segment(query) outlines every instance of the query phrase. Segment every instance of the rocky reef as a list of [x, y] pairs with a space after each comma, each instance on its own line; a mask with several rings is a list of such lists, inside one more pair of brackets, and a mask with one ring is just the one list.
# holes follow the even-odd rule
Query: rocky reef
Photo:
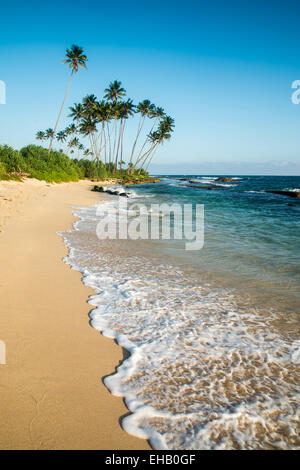
[[300, 199], [300, 191], [281, 190], [265, 190], [265, 192], [270, 193], [282, 195], [291, 197]]

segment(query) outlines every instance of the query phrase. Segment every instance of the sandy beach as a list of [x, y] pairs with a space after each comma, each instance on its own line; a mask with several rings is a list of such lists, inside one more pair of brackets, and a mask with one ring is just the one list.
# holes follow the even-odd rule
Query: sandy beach
[[0, 365], [0, 449], [149, 449], [147, 442], [133, 437], [124, 432], [119, 423], [120, 417], [128, 412], [121, 398], [113, 397], [102, 384], [102, 377], [112, 373], [122, 358], [122, 349], [111, 340], [104, 337], [89, 325], [88, 314], [91, 308], [87, 303], [88, 296], [93, 294], [92, 290], [82, 284], [80, 273], [72, 269], [61, 260], [68, 253], [62, 239], [56, 232], [72, 229], [72, 206], [88, 206], [97, 202], [101, 195], [89, 191], [93, 183], [86, 181], [75, 183], [50, 184], [35, 180], [27, 180], [23, 182], [0, 182], [0, 339], [6, 343], [6, 365]]

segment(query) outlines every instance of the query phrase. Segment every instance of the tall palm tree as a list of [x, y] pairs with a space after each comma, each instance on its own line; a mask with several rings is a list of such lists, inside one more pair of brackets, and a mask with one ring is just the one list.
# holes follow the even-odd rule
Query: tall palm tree
[[87, 56], [83, 53], [83, 49], [76, 45], [72, 45], [71, 48], [66, 50], [66, 58], [63, 62], [64, 64], [68, 64], [69, 68], [71, 68], [71, 73], [64, 100], [61, 107], [57, 120], [52, 137], [49, 148], [49, 153], [52, 147], [53, 141], [57, 128], [59, 121], [69, 90], [73, 74], [78, 72], [79, 67], [86, 69]]
[[[121, 149], [121, 151], [120, 157], [122, 163], [122, 161], [123, 157], [123, 142], [125, 127], [128, 118], [133, 116], [134, 115], [136, 106], [134, 105], [132, 100], [130, 99], [129, 99], [125, 102], [120, 103], [120, 117], [121, 121], [120, 125], [119, 140], [118, 149], [119, 151], [119, 145]], [[116, 163], [117, 163], [118, 157], [118, 151], [117, 152]], [[121, 162], [120, 166], [120, 170], [122, 170], [122, 164]]]
[[[109, 134], [110, 149], [109, 160], [110, 164], [112, 159], [114, 161], [116, 147], [117, 137], [117, 129], [116, 125], [117, 121], [120, 117], [119, 116], [119, 104], [118, 100], [122, 101], [126, 94], [126, 90], [122, 86], [121, 82], [117, 80], [112, 81], [114, 82], [110, 82], [109, 86], [103, 91], [105, 92], [104, 99], [112, 103], [112, 112], [114, 116], [114, 122], [112, 131]], [[112, 134], [115, 128], [115, 133], [113, 150], [111, 156], [111, 145], [110, 138]]]

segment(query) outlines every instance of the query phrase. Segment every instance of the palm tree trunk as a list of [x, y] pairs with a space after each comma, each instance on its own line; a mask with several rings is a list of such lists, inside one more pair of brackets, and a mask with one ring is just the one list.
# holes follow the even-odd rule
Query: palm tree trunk
[[122, 120], [121, 118], [120, 124], [119, 133], [117, 149], [115, 161], [115, 170], [117, 170], [117, 166], [119, 150], [120, 146], [121, 133], [122, 127]]
[[158, 147], [158, 143], [157, 146], [153, 151], [151, 158], [149, 160], [147, 165], [145, 169], [145, 171], [146, 173], [148, 169], [151, 162], [156, 151]]
[[107, 151], [106, 147], [107, 143], [106, 136], [105, 127], [102, 129], [104, 130], [103, 135], [104, 133], [104, 137], [105, 145], [104, 143], [105, 158], [105, 163], [107, 160]]
[[89, 136], [90, 140], [91, 148], [94, 154], [95, 159], [97, 158], [94, 147], [92, 137], [90, 132], [89, 131]]
[[[136, 164], [141, 160], [140, 157], [142, 153], [142, 152], [145, 147], [147, 143], [147, 139], [146, 139], [141, 149], [137, 158]], [[156, 118], [156, 119], [151, 129], [149, 134], [151, 134], [159, 118]]]
[[121, 141], [121, 151], [120, 168], [120, 172], [122, 171], [122, 167], [123, 155], [123, 146], [124, 134], [126, 122], [126, 121], [125, 119], [123, 126]]
[[134, 153], [138, 138], [142, 129], [145, 119], [145, 115], [142, 122], [142, 117], [141, 115], [138, 128], [137, 135], [135, 139], [131, 154], [130, 159], [129, 166], [132, 162], [132, 161]]
[[53, 141], [58, 125], [61, 114], [66, 100], [68, 95], [70, 85], [74, 70], [72, 70], [70, 77], [70, 79], [67, 88], [64, 100], [61, 107], [58, 117], [53, 133], [50, 144], [49, 148], [49, 152], [51, 151], [53, 143]]
[[102, 144], [103, 136], [104, 125], [104, 122], [102, 120], [102, 128], [100, 136], [100, 142], [99, 153], [101, 159]]
[[156, 144], [154, 144], [139, 158], [138, 158], [132, 168], [132, 172], [133, 172], [139, 163], [143, 160], [144, 160], [141, 167], [143, 166], [146, 160], [149, 155], [153, 150], [155, 148]]
[[111, 161], [111, 146], [112, 148], [111, 141], [111, 136], [113, 132], [115, 124], [115, 121], [112, 128], [110, 133], [109, 130], [109, 124], [107, 121], [107, 130], [108, 134], [109, 148], [109, 164]]

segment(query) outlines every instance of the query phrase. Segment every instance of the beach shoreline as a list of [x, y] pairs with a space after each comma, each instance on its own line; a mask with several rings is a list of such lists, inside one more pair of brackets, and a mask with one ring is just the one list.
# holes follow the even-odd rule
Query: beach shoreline
[[146, 441], [129, 435], [119, 425], [120, 418], [128, 412], [121, 398], [112, 396], [102, 382], [102, 377], [112, 374], [122, 359], [122, 348], [90, 326], [88, 314], [92, 307], [86, 301], [95, 292], [81, 282], [82, 275], [62, 261], [68, 251], [59, 232], [70, 230], [75, 219], [72, 213], [72, 206], [91, 206], [100, 200], [101, 196], [91, 190], [93, 183], [89, 181], [74, 183], [50, 184], [32, 179], [22, 182], [0, 182], [0, 340], [6, 344], [6, 365], [0, 365], [0, 449], [151, 449]]

